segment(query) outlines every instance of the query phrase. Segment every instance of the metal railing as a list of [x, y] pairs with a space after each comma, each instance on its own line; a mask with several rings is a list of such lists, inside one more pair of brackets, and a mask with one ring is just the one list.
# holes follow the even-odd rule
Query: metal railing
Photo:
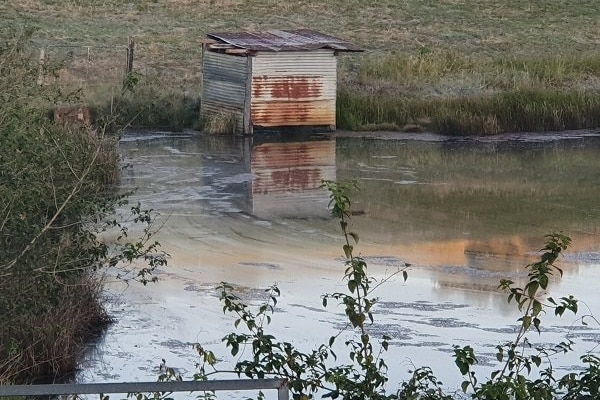
[[10, 385], [0, 386], [0, 397], [17, 396], [40, 396], [63, 395], [96, 394], [135, 393], [160, 392], [185, 392], [208, 391], [237, 391], [269, 389], [276, 389], [278, 393], [278, 400], [289, 400], [289, 390], [286, 379], [258, 379], [254, 380], [246, 379], [236, 380], [183, 381], [153, 382], [107, 383], [67, 384], [16, 385]]

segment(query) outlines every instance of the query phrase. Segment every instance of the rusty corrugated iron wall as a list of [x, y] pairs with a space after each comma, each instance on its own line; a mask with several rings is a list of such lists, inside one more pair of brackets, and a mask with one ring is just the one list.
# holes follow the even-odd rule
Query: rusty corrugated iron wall
[[245, 131], [244, 127], [248, 121], [243, 118], [248, 118], [248, 114], [246, 105], [250, 100], [247, 95], [247, 85], [250, 73], [249, 68], [250, 58], [246, 57], [233, 56], [209, 51], [205, 51], [203, 57], [203, 85], [201, 107], [203, 117], [216, 113], [223, 112], [232, 114], [236, 122], [236, 132], [241, 133]]
[[259, 127], [298, 126], [328, 126], [335, 130], [336, 112], [336, 73], [337, 61], [333, 51], [325, 49], [306, 52], [288, 52], [274, 53], [258, 52], [255, 57], [250, 57], [252, 61], [251, 101], [250, 116], [253, 125]]

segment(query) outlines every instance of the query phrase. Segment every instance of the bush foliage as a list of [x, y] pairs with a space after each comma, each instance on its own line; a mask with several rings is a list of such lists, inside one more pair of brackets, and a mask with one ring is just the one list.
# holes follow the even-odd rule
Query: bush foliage
[[[100, 303], [101, 285], [97, 271], [145, 256], [149, 265], [138, 272], [138, 280], [148, 281], [153, 268], [164, 264], [165, 260], [156, 243], [151, 243], [149, 226], [139, 241], [126, 239], [127, 230], [114, 218], [115, 206], [126, 202], [115, 190], [119, 174], [119, 161], [114, 138], [105, 136], [102, 127], [91, 127], [84, 124], [59, 126], [48, 118], [48, 109], [57, 103], [76, 102], [77, 94], [65, 94], [37, 84], [37, 69], [26, 49], [27, 33], [20, 33], [0, 46], [0, 189], [0, 383], [27, 382], [36, 379], [57, 379], [72, 372], [85, 343], [91, 333], [98, 332], [109, 320]], [[107, 229], [120, 229], [122, 240], [109, 244], [100, 241], [96, 233]], [[135, 206], [133, 219], [151, 225], [149, 213]]]

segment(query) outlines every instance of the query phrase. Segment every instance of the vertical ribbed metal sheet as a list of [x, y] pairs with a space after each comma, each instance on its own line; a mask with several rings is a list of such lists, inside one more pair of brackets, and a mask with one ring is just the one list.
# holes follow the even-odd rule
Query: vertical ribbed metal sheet
[[252, 212], [256, 217], [267, 218], [279, 216], [292, 217], [320, 216], [324, 217], [328, 215], [328, 208], [329, 196], [326, 190], [321, 188], [322, 180], [336, 180], [336, 140], [321, 140], [319, 141], [266, 143], [253, 147], [251, 151], [252, 192]]
[[238, 56], [218, 53], [205, 50], [203, 58], [203, 78], [202, 101], [201, 105], [202, 109], [202, 116], [206, 117], [214, 113], [224, 112], [230, 113], [235, 117], [236, 125], [236, 133], [243, 133], [245, 124], [244, 118], [247, 114], [246, 109], [246, 102], [250, 100], [247, 95], [247, 84], [250, 72], [249, 63], [249, 58]]
[[277, 52], [258, 52], [251, 59], [252, 63], [251, 98], [250, 114], [253, 125], [259, 127], [297, 126], [335, 126], [336, 109], [336, 73], [337, 61], [333, 50], [316, 50], [314, 51]]

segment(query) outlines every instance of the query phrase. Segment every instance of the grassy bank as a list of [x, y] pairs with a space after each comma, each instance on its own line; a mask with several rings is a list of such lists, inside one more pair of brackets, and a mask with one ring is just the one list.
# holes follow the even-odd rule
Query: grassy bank
[[[197, 119], [197, 99], [201, 89], [200, 40], [209, 31], [302, 28], [311, 28], [351, 40], [366, 50], [364, 54], [343, 57], [340, 61], [340, 127], [350, 129], [427, 129], [457, 133], [489, 133], [519, 130], [566, 129], [597, 126], [597, 107], [588, 100], [600, 94], [600, 84], [597, 22], [600, 12], [595, 0], [573, 2], [536, 0], [531, 2], [491, 0], [483, 2], [471, 2], [410, 0], [405, 2], [379, 1], [306, 0], [299, 2], [264, 0], [171, 0], [118, 2], [114, 1], [76, 1], [19, 0], [0, 4], [4, 21], [36, 27], [35, 46], [46, 49], [52, 60], [65, 62], [66, 77], [80, 83], [87, 96], [95, 100], [100, 113], [110, 108], [110, 101], [98, 102], [99, 94], [108, 92], [91, 77], [105, 76], [119, 89], [123, 62], [123, 47], [131, 35], [136, 41], [134, 68], [146, 89], [124, 103], [128, 120], [137, 117], [136, 123], [172, 127], [191, 127]], [[518, 120], [527, 124], [505, 124], [494, 108], [506, 106], [508, 99], [533, 99], [533, 106], [518, 109]], [[46, 47], [66, 44], [85, 47], [73, 48]], [[559, 94], [558, 101], [545, 101], [554, 93]], [[573, 122], [572, 113], [584, 116]], [[118, 66], [111, 75], [109, 66]], [[354, 110], [344, 109], [349, 102]], [[407, 115], [401, 118], [390, 114]]]

